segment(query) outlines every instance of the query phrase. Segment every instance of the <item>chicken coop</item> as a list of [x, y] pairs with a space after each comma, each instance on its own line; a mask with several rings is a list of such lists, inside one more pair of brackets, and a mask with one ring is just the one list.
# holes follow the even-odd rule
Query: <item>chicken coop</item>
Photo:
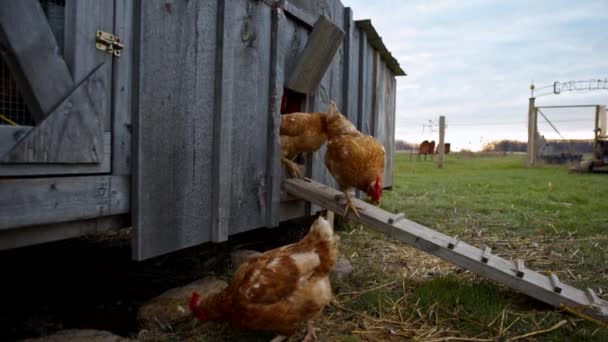
[[[20, 247], [131, 226], [133, 259], [141, 260], [211, 241], [226, 241], [231, 235], [262, 227], [277, 227], [281, 221], [313, 215], [319, 209], [285, 194], [280, 187], [286, 175], [280, 162], [279, 130], [281, 114], [289, 110], [325, 112], [331, 99], [362, 132], [374, 136], [384, 144], [387, 154], [384, 186], [392, 187], [395, 121], [396, 76], [406, 75], [383, 43], [370, 20], [354, 21], [352, 11], [337, 0], [195, 0], [23, 0], [4, 2], [0, 14], [0, 250]], [[324, 165], [324, 149], [303, 157], [306, 176], [334, 187], [334, 181]]]

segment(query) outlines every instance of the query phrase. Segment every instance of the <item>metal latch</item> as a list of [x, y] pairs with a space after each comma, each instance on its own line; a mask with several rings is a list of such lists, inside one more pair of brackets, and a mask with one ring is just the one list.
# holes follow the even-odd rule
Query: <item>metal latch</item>
[[121, 51], [124, 47], [119, 37], [113, 34], [99, 30], [97, 30], [96, 35], [96, 49], [106, 52], [120, 58]]

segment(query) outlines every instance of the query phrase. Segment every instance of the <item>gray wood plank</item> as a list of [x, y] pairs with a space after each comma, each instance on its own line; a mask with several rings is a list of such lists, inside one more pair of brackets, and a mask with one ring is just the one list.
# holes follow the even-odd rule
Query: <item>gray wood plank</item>
[[7, 153], [0, 159], [0, 163], [64, 163], [69, 164], [100, 163], [103, 157], [103, 132], [98, 110], [94, 104], [104, 96], [97, 97], [96, 95], [103, 91], [103, 75], [107, 70], [101, 65], [63, 101], [41, 122], [24, 137]]
[[[353, 199], [355, 205], [363, 209], [359, 210], [360, 218], [351, 212], [347, 215], [350, 220], [358, 222], [428, 253], [437, 256], [464, 268], [472, 271], [556, 307], [565, 305], [576, 310], [580, 310], [591, 317], [608, 322], [608, 302], [571, 286], [563, 284], [561, 293], [555, 292], [549, 277], [529, 269], [525, 269], [525, 278], [519, 278], [514, 271], [515, 266], [512, 262], [496, 256], [489, 259], [487, 263], [483, 263], [478, 257], [483, 253], [480, 249], [461, 241], [452, 249], [447, 247], [452, 238], [408, 219], [404, 219], [394, 224], [387, 223], [393, 214], [358, 199]], [[312, 202], [331, 211], [340, 212], [344, 211], [344, 204], [334, 199], [340, 195], [339, 191], [314, 181], [308, 182], [301, 179], [289, 179], [283, 183], [283, 188], [290, 193]]]
[[39, 122], [55, 108], [74, 89], [74, 83], [57, 45], [56, 41], [38, 0], [4, 1], [0, 13], [0, 40], [5, 41], [9, 51], [3, 54], [5, 59], [10, 65], [18, 85], [21, 90], [35, 121]]
[[372, 108], [373, 85], [373, 58], [374, 50], [368, 42], [365, 34], [360, 33], [359, 36], [360, 55], [359, 74], [359, 97], [358, 130], [364, 134], [372, 135], [371, 124], [373, 106]]
[[280, 110], [282, 96], [284, 89], [286, 61], [288, 51], [287, 47], [282, 44], [286, 42], [284, 37], [288, 37], [288, 21], [281, 9], [273, 9], [271, 15], [270, 73], [269, 88], [269, 96], [267, 132], [266, 181], [265, 201], [266, 213], [265, 222], [267, 227], [276, 227], [283, 218], [285, 214], [281, 200], [280, 181], [284, 174], [282, 168], [279, 157], [280, 153]]
[[115, 26], [114, 31], [121, 39], [126, 48], [122, 52], [120, 58], [113, 64], [112, 87], [112, 129], [113, 133], [112, 150], [112, 173], [115, 175], [124, 175], [131, 174], [131, 147], [131, 142], [132, 136], [131, 132], [132, 90], [132, 79], [133, 75], [132, 71], [133, 55], [133, 5], [133, 1], [129, 0], [116, 0], [115, 5]]
[[354, 24], [352, 8], [346, 8], [344, 14], [345, 35], [344, 48], [343, 83], [342, 87], [343, 91], [343, 114], [358, 127], [358, 113], [359, 91], [358, 85], [359, 69], [359, 44], [358, 31]]
[[339, 0], [325, 0], [321, 1], [299, 0], [289, 0], [290, 5], [296, 7], [301, 11], [305, 13], [310, 17], [315, 17], [324, 16], [333, 19], [331, 16], [334, 4], [334, 2]]
[[213, 136], [216, 51], [217, 1], [198, 1], [166, 3], [162, 1], [134, 2], [135, 12], [133, 91], [134, 111], [133, 115], [134, 152], [134, 213], [133, 256], [137, 261], [202, 243], [211, 240], [211, 223], [213, 180]]
[[0, 230], [0, 250], [4, 250], [18, 248], [43, 243], [78, 237], [87, 235], [96, 234], [128, 227], [130, 223], [130, 219], [129, 215], [121, 215], [107, 216], [83, 220], [44, 225], [25, 227], [7, 230]]
[[291, 1], [284, 0], [282, 3], [282, 9], [291, 16], [295, 18], [309, 27], [314, 27], [315, 24], [318, 18], [319, 14], [309, 12], [300, 8], [295, 4]]
[[33, 178], [25, 179], [0, 179], [0, 230], [7, 229], [13, 229], [21, 227], [93, 218], [112, 215], [128, 213], [130, 209], [130, 191], [129, 178], [124, 176], [85, 176], [78, 177]]
[[212, 198], [213, 204], [212, 213], [211, 239], [215, 242], [221, 242], [227, 240], [229, 234], [230, 214], [231, 208], [232, 132], [234, 104], [233, 100], [241, 94], [234, 96], [232, 85], [235, 81], [235, 75], [233, 67], [235, 63], [233, 52], [234, 35], [232, 22], [234, 18], [234, 3], [226, 0], [218, 0], [217, 6], [217, 20], [216, 39], [217, 49], [215, 69], [216, 74], [215, 87], [215, 109], [213, 137], [213, 187]]
[[307, 94], [314, 92], [326, 72], [332, 61], [334, 56], [342, 42], [344, 34], [342, 30], [325, 17], [319, 17], [314, 27], [310, 37], [293, 71], [287, 79], [286, 87], [295, 91]]
[[0, 156], [4, 155], [7, 152], [22, 138], [29, 133], [29, 132], [34, 127], [28, 126], [16, 126], [0, 125]]
[[[111, 115], [112, 77], [113, 55], [97, 50], [95, 46], [95, 37], [97, 29], [114, 34], [114, 0], [67, 0], [65, 6], [65, 38], [64, 59], [70, 71], [75, 84], [79, 84], [99, 65], [103, 63], [107, 66], [98, 76], [102, 82], [99, 86], [103, 88], [96, 94], [101, 99], [95, 102], [96, 108], [100, 115], [100, 119], [103, 124], [104, 131], [111, 131]], [[126, 49], [130, 49], [127, 44]]]
[[104, 155], [100, 164], [95, 164], [0, 164], [0, 176], [6, 177], [9, 176], [17, 177], [26, 176], [39, 176], [62, 175], [93, 174], [102, 174], [111, 172], [111, 150], [112, 134], [107, 131], [103, 136], [103, 151]]

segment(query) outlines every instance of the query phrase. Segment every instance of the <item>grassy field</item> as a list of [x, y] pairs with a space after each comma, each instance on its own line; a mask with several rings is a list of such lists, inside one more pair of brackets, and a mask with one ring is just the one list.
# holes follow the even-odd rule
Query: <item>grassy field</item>
[[[394, 191], [388, 192], [382, 206], [389, 211], [406, 213], [407, 217], [444, 233], [461, 236], [463, 240], [478, 246], [488, 245], [499, 255], [510, 258], [521, 258], [538, 271], [555, 272], [565, 282], [578, 286], [589, 286], [604, 295], [608, 290], [608, 203], [606, 196], [608, 189], [608, 175], [570, 174], [562, 167], [525, 168], [521, 156], [491, 157], [469, 157], [452, 155], [447, 158], [444, 169], [437, 169], [436, 163], [409, 161], [409, 155], [397, 155]], [[432, 257], [366, 229], [353, 227], [349, 232], [343, 232], [342, 252], [352, 260], [356, 270], [347, 289], [359, 296], [353, 300], [337, 295], [336, 311], [352, 310], [365, 324], [345, 340], [389, 340], [396, 336], [421, 340], [456, 340], [463, 337], [481, 340], [519, 339], [526, 334], [556, 327], [553, 331], [530, 336], [530, 340], [557, 341], [589, 340], [608, 341], [608, 330], [574, 316], [558, 312], [548, 306]], [[384, 284], [390, 284], [378, 289], [373, 289]]]
[[[506, 258], [523, 258], [529, 267], [541, 272], [555, 272], [563, 282], [595, 289], [598, 294], [605, 295], [608, 289], [608, 175], [570, 174], [562, 167], [524, 168], [522, 156], [490, 157], [448, 155], [444, 169], [437, 169], [435, 162], [409, 161], [409, 155], [396, 155], [394, 190], [386, 193], [382, 206], [392, 212], [404, 212], [408, 218], [450, 235], [458, 234], [463, 240], [479, 247], [486, 245], [492, 247], [494, 253]], [[608, 329], [573, 315], [560, 312], [549, 306], [366, 228], [347, 223], [338, 233], [341, 237], [340, 251], [354, 266], [354, 272], [342, 280], [332, 280], [336, 298], [316, 324], [321, 328], [321, 341], [386, 341], [410, 339], [420, 341], [495, 341], [519, 340], [560, 341], [608, 341]], [[268, 340], [268, 335], [234, 335], [224, 327], [189, 321], [177, 329], [176, 339], [193, 338], [199, 340]]]

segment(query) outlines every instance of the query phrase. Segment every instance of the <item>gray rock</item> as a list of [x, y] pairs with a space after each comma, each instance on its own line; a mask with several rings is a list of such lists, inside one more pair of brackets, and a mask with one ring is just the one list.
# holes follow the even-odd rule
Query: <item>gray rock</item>
[[192, 315], [189, 308], [189, 302], [194, 291], [198, 292], [203, 298], [215, 293], [219, 292], [228, 285], [225, 281], [212, 277], [206, 277], [202, 279], [182, 287], [171, 289], [157, 297], [147, 302], [139, 309], [138, 316], [138, 321], [141, 328], [151, 330], [165, 330], [170, 329], [172, 323], [188, 318]]
[[332, 272], [332, 275], [338, 280], [340, 280], [349, 275], [353, 271], [353, 267], [349, 260], [343, 257], [338, 257], [336, 264]]
[[137, 341], [117, 336], [107, 331], [84, 329], [82, 330], [64, 330], [48, 336], [32, 339], [21, 340], [23, 342], [94, 342], [130, 342]]

